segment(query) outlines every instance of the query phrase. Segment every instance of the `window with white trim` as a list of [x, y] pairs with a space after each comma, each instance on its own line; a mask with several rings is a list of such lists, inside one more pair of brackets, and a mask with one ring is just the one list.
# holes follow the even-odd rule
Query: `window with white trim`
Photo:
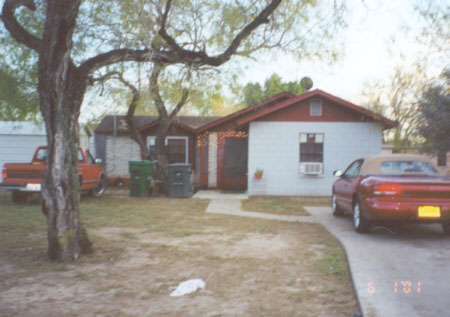
[[310, 102], [310, 116], [321, 116], [322, 114], [322, 101], [319, 99], [312, 99]]
[[319, 175], [323, 174], [323, 157], [324, 133], [300, 133], [299, 152], [299, 166], [300, 164], [299, 172], [302, 174], [310, 174]]
[[[167, 153], [168, 164], [179, 163], [188, 163], [189, 161], [188, 150], [189, 152], [189, 137], [167, 136], [165, 142]], [[152, 159], [156, 159], [157, 157], [156, 140], [156, 136], [147, 136], [147, 145], [151, 160]]]

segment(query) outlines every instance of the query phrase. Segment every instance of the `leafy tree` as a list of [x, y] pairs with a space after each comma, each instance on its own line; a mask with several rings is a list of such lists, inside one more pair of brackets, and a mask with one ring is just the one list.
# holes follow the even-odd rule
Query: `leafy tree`
[[[122, 66], [132, 69], [137, 63], [149, 62], [158, 65], [185, 65], [191, 69], [214, 68], [225, 64], [235, 55], [250, 57], [256, 52], [276, 47], [299, 52], [305, 56], [310, 56], [320, 52], [322, 56], [333, 55], [333, 48], [325, 49], [320, 45], [329, 39], [329, 17], [322, 23], [315, 23], [315, 29], [306, 33], [312, 38], [302, 36], [301, 27], [309, 28], [308, 20], [312, 16], [318, 16], [316, 1], [305, 0], [235, 1], [203, 0], [197, 1], [159, 0], [148, 2], [137, 0], [122, 1], [90, 0], [5, 0], [2, 9], [1, 20], [12, 38], [19, 43], [24, 50], [33, 52], [35, 60], [27, 59], [28, 63], [37, 68], [38, 89], [41, 113], [46, 125], [48, 148], [47, 166], [42, 189], [42, 208], [48, 223], [48, 251], [50, 258], [61, 261], [78, 258], [81, 254], [92, 250], [91, 244], [80, 222], [78, 194], [80, 185], [76, 170], [79, 129], [78, 120], [82, 103], [88, 86], [96, 83], [94, 79]], [[335, 0], [331, 10], [335, 12], [336, 25], [341, 25], [344, 5]], [[156, 105], [162, 106], [152, 87]], [[316, 49], [308, 49], [313, 44], [317, 45]], [[174, 117], [167, 115], [168, 123]]]
[[302, 78], [300, 81], [295, 81], [283, 82], [280, 76], [276, 74], [272, 74], [269, 78], [265, 80], [263, 89], [259, 83], [249, 82], [244, 88], [244, 102], [246, 106], [249, 106], [260, 102], [265, 99], [285, 91], [289, 92], [295, 95], [298, 95], [303, 93], [312, 87], [312, 81], [307, 77]]
[[450, 98], [449, 94], [450, 80], [450, 70], [443, 73], [441, 81], [425, 87], [419, 99], [418, 104], [419, 117], [418, 132], [425, 140], [423, 146], [426, 151], [438, 155], [438, 165], [445, 166], [447, 165], [447, 153], [450, 149]]
[[6, 65], [0, 71], [0, 121], [20, 121], [36, 119], [36, 116], [39, 111], [38, 95], [36, 94], [35, 89], [31, 89], [25, 82], [25, 78], [20, 78], [18, 74], [14, 74]]

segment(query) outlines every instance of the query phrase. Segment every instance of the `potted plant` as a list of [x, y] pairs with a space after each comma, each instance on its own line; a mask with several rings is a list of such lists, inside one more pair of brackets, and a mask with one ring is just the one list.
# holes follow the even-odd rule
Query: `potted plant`
[[261, 179], [263, 174], [263, 170], [261, 169], [257, 169], [255, 172], [254, 177], [255, 175], [255, 179]]

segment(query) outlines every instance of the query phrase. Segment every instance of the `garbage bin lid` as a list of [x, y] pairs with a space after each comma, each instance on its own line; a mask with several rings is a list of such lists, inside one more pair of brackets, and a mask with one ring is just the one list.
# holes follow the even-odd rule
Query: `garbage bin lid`
[[171, 167], [189, 167], [192, 165], [188, 163], [172, 163], [174, 164], [169, 164], [166, 166]]
[[128, 161], [130, 165], [151, 165], [155, 162], [154, 161], [148, 160], [130, 160], [132, 161]]

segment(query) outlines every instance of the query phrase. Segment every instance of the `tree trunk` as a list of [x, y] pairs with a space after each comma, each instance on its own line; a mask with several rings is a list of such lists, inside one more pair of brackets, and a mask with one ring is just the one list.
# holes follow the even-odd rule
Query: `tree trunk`
[[79, 214], [79, 197], [80, 185], [77, 171], [78, 159], [79, 130], [78, 121], [80, 109], [87, 86], [88, 80], [80, 75], [78, 70], [73, 64], [70, 58], [70, 54], [72, 47], [72, 38], [80, 1], [49, 0], [47, 7], [47, 18], [44, 26], [43, 43], [39, 58], [39, 90], [41, 111], [45, 120], [48, 146], [47, 165], [42, 188], [42, 210], [47, 217], [48, 227], [48, 254], [51, 259], [61, 261], [77, 259], [81, 253], [92, 251], [92, 245], [80, 223]]
[[156, 138], [157, 160], [156, 173], [155, 178], [159, 186], [156, 187], [157, 193], [161, 194], [162, 193], [166, 194], [168, 191], [168, 186], [167, 167], [168, 163], [167, 152], [167, 148], [165, 142], [167, 134], [170, 124], [169, 118], [165, 117], [166, 118], [160, 118], [160, 123], [156, 134]]

